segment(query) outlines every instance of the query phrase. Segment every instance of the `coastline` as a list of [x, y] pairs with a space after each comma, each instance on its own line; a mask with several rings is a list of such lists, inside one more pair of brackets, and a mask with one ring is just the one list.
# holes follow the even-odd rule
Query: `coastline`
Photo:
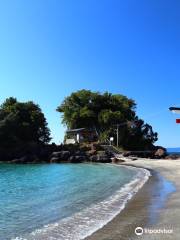
[[[180, 231], [178, 222], [180, 214], [179, 202], [180, 194], [180, 185], [179, 181], [180, 173], [180, 161], [176, 160], [162, 160], [142, 159], [138, 159], [138, 160], [131, 162], [120, 163], [120, 165], [124, 166], [132, 166], [146, 169], [150, 170], [152, 175], [142, 188], [138, 192], [127, 204], [124, 210], [119, 214], [110, 222], [93, 234], [84, 240], [110, 240], [147, 239], [169, 239], [178, 240], [180, 235]], [[174, 233], [170, 234], [149, 234], [147, 233], [140, 236], [137, 236], [134, 231], [136, 227], [148, 228], [153, 229], [172, 229]]]
[[[72, 239], [76, 240], [79, 239], [83, 239], [92, 234], [99, 229], [103, 227], [106, 223], [111, 221], [116, 216], [124, 209], [127, 203], [142, 187], [146, 183], [150, 176], [150, 172], [148, 170], [135, 168], [131, 166], [120, 166], [118, 167], [130, 169], [134, 168], [134, 170], [130, 170], [136, 172], [133, 179], [125, 184], [124, 187], [119, 189], [112, 195], [102, 201], [92, 205], [86, 209], [69, 217], [63, 219], [58, 222], [46, 225], [42, 228], [35, 230], [29, 234], [25, 235], [23, 239], [48, 239], [48, 237], [53, 236], [53, 239]], [[111, 167], [117, 167], [113, 164], [107, 164]], [[69, 228], [72, 231], [68, 231]]]

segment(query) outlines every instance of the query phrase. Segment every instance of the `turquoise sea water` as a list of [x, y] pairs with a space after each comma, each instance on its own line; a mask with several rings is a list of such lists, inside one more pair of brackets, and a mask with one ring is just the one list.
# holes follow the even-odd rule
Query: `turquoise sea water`
[[[80, 227], [76, 237], [74, 237], [73, 228], [77, 230], [81, 220], [86, 226], [92, 221], [96, 222], [97, 218], [104, 221], [112, 211], [109, 204], [111, 201], [111, 208], [114, 203], [113, 210], [117, 203], [119, 208], [119, 201], [123, 202], [125, 196], [121, 193], [126, 190], [129, 195], [130, 189], [124, 187], [131, 181], [137, 179], [138, 171], [123, 167], [115, 167], [111, 165], [99, 164], [29, 164], [25, 165], [11, 164], [0, 164], [0, 240], [15, 239], [47, 239], [51, 237], [54, 239], [74, 239], [81, 238], [81, 232]], [[93, 228], [93, 223], [89, 225]], [[67, 230], [69, 225], [69, 230]]]

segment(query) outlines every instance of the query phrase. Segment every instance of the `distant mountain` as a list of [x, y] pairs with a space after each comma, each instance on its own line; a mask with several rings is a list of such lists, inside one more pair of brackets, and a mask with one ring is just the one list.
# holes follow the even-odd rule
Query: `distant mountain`
[[176, 147], [178, 148], [166, 148], [168, 153], [180, 153], [180, 147]]

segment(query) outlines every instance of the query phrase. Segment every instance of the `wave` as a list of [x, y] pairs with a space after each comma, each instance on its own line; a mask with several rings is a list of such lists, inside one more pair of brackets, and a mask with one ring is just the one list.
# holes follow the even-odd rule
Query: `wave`
[[113, 195], [102, 201], [98, 203], [94, 204], [87, 208], [69, 217], [63, 219], [58, 222], [51, 224], [46, 225], [42, 228], [36, 230], [29, 234], [26, 234], [25, 236], [13, 238], [13, 240], [46, 240], [44, 239], [53, 240], [81, 240], [89, 236], [96, 231], [101, 228], [109, 222], [124, 209], [127, 203], [138, 191], [145, 183], [151, 175], [149, 171], [145, 169], [131, 167], [127, 166], [122, 166], [126, 168], [133, 169], [133, 171], [137, 171], [137, 173], [133, 179], [123, 187], [115, 192]]

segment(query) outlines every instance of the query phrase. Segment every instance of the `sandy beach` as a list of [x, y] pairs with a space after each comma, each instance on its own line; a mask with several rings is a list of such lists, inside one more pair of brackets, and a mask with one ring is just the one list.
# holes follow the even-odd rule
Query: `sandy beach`
[[[133, 198], [129, 201], [124, 210], [109, 223], [86, 239], [87, 240], [114, 240], [149, 239], [156, 240], [160, 239], [167, 240], [169, 239], [176, 240], [180, 239], [180, 200], [180, 161], [178, 160], [161, 160], [141, 159], [135, 160], [137, 161], [123, 163], [123, 164], [137, 167], [141, 167], [149, 169], [152, 175], [148, 181]], [[143, 230], [143, 234], [138, 236], [135, 233], [135, 229], [140, 226]], [[159, 231], [155, 233], [151, 231]]]

